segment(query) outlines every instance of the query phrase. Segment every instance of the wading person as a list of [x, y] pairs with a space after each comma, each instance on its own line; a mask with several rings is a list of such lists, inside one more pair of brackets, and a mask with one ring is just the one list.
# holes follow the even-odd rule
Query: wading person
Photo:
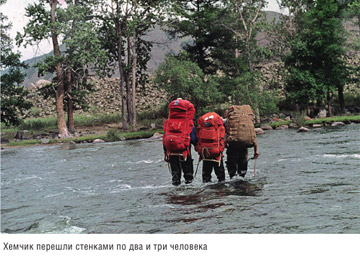
[[165, 121], [164, 125], [163, 146], [165, 155], [164, 160], [170, 163], [172, 178], [172, 183], [175, 187], [181, 184], [181, 173], [182, 171], [186, 184], [193, 182], [193, 160], [191, 156], [191, 144], [196, 145], [196, 134], [193, 121], [195, 110], [193, 104], [186, 100], [179, 98], [169, 103], [169, 118]]
[[225, 143], [227, 150], [227, 158], [226, 165], [230, 179], [232, 179], [236, 174], [244, 178], [247, 172], [248, 162], [248, 148], [254, 147], [254, 159], [258, 158], [259, 155], [258, 150], [254, 125], [254, 113], [249, 105], [244, 105], [240, 106], [234, 105], [228, 108], [225, 112], [224, 116], [226, 119], [226, 136]]
[[211, 178], [212, 168], [214, 170], [219, 182], [224, 181], [225, 179], [225, 172], [223, 162], [223, 156], [222, 152], [224, 151], [225, 143], [224, 144], [225, 129], [223, 120], [218, 114], [214, 112], [210, 112], [200, 117], [197, 123], [196, 131], [196, 135], [198, 140], [195, 150], [199, 153], [199, 161], [203, 160], [202, 179], [204, 183], [211, 182]]

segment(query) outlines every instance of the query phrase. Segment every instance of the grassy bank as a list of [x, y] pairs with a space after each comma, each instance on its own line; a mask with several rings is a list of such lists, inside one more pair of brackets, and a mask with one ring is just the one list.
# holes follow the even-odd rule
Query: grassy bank
[[352, 122], [356, 123], [360, 123], [360, 115], [355, 115], [353, 116], [337, 116], [322, 118], [309, 120], [305, 120], [297, 121], [298, 120], [279, 121], [268, 123], [266, 123], [274, 128], [274, 129], [282, 125], [288, 125], [292, 123], [296, 123], [299, 126], [313, 126], [314, 124], [318, 124], [327, 125], [336, 122], [350, 123]]
[[[67, 143], [92, 143], [95, 139], [100, 139], [106, 142], [118, 141], [127, 140], [137, 139], [148, 138], [152, 137], [156, 132], [160, 132], [163, 130], [149, 130], [145, 131], [125, 132], [120, 132], [112, 130], [105, 134], [89, 135], [78, 137], [63, 139], [51, 139], [45, 144], [50, 145], [50, 144]], [[28, 146], [38, 145], [42, 144], [41, 140], [24, 140], [20, 141], [11, 141], [3, 146], [9, 147]]]
[[[74, 120], [75, 126], [90, 126], [88, 127], [94, 126], [121, 122], [121, 114], [99, 114], [97, 115], [75, 115]], [[39, 130], [46, 129], [50, 130], [53, 129], [57, 129], [57, 119], [54, 115], [54, 117], [34, 118], [28, 119], [23, 122], [18, 128], [20, 130]]]
[[[146, 119], [147, 115], [143, 116], [139, 122], [139, 127], [144, 127], [139, 131], [134, 132], [124, 131], [119, 128], [113, 129], [109, 129], [108, 126], [113, 125], [118, 125], [121, 121], [121, 116], [117, 114], [112, 114], [108, 115], [97, 115], [93, 116], [87, 115], [74, 116], [76, 129], [81, 127], [86, 130], [91, 131], [97, 130], [96, 134], [82, 134], [81, 136], [67, 139], [51, 139], [45, 144], [66, 143], [88, 143], [92, 142], [96, 139], [100, 139], [108, 142], [134, 139], [147, 138], [151, 137], [156, 132], [163, 132], [159, 129], [157, 130], [146, 128], [151, 123], [155, 123], [159, 128], [163, 122], [163, 118], [153, 119], [152, 115], [150, 119]], [[2, 127], [2, 138], [9, 140], [10, 143], [2, 144], [3, 147], [24, 146], [42, 144], [42, 140], [32, 139], [25, 139], [17, 142], [14, 138], [17, 132], [26, 130], [31, 134], [37, 134], [57, 132], [56, 117], [48, 117], [46, 118], [40, 118], [25, 120], [21, 126], [17, 127]], [[351, 123], [351, 122], [360, 123], [360, 115], [356, 115], [352, 116], [336, 116], [332, 117], [308, 120], [296, 117], [292, 120], [284, 121], [280, 121], [269, 123], [274, 129], [281, 125], [288, 125], [291, 123], [297, 123], [298, 126], [312, 126], [316, 124], [328, 125], [334, 122], [338, 122]]]

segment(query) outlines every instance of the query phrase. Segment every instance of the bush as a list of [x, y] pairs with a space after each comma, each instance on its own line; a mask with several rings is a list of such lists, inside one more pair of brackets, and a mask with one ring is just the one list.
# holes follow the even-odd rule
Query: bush
[[304, 126], [306, 122], [305, 117], [305, 113], [303, 112], [298, 112], [294, 113], [294, 115], [293, 120], [296, 125], [300, 127]]
[[273, 93], [262, 92], [264, 93], [260, 95], [259, 96], [259, 103], [260, 115], [263, 116], [264, 116], [279, 112], [279, 109], [277, 105], [279, 101], [279, 98]]
[[139, 113], [138, 113], [137, 117], [139, 121], [148, 120], [154, 120], [166, 118], [168, 117], [168, 105], [169, 103], [162, 104], [162, 105], [150, 110]]
[[19, 128], [25, 130], [39, 130], [45, 128], [53, 128], [57, 127], [57, 121], [56, 117], [45, 117], [43, 118], [34, 118], [26, 120], [21, 124], [20, 124]]
[[114, 130], [111, 130], [107, 132], [106, 137], [106, 141], [117, 141], [121, 140], [121, 136]]

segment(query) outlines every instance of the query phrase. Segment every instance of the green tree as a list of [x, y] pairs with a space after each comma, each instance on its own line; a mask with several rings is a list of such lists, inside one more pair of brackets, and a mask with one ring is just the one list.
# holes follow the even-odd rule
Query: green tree
[[169, 33], [172, 35], [177, 35], [181, 37], [189, 37], [192, 39], [185, 45], [184, 49], [187, 53], [188, 60], [198, 65], [207, 78], [211, 77], [217, 86], [217, 91], [222, 92], [225, 97], [233, 103], [238, 104], [244, 103], [251, 104], [257, 112], [257, 122], [260, 122], [260, 98], [263, 93], [258, 86], [260, 79], [260, 74], [254, 66], [262, 62], [268, 51], [257, 44], [256, 37], [261, 28], [260, 24], [264, 16], [262, 10], [267, 1], [259, 0], [224, 0], [220, 1], [210, 0], [205, 1], [199, 0], [174, 0], [172, 7], [173, 15], [169, 23]]
[[234, 56], [237, 69], [234, 73], [234, 81], [242, 81], [236, 88], [235, 92], [244, 91], [242, 94], [246, 95], [248, 103], [255, 109], [256, 117], [256, 122], [260, 123], [260, 104], [259, 96], [263, 93], [258, 86], [259, 83], [260, 73], [255, 70], [254, 65], [262, 61], [264, 56], [266, 56], [261, 53], [265, 53], [264, 49], [257, 44], [256, 35], [261, 30], [261, 20], [265, 17], [263, 11], [262, 11], [266, 4], [266, 1], [262, 0], [228, 0], [224, 2], [228, 10], [228, 14], [222, 23], [223, 27], [231, 32], [235, 43]]
[[[56, 73], [56, 78], [52, 81], [56, 91], [56, 107], [59, 136], [64, 138], [71, 137], [75, 130], [73, 118], [74, 103], [82, 103], [85, 93], [84, 89], [88, 88], [87, 79], [89, 73], [105, 62], [106, 56], [104, 52], [100, 49], [100, 42], [97, 36], [94, 15], [96, 5], [97, 1], [91, 0], [78, 0], [66, 1], [66, 5], [58, 5], [60, 1], [54, 0], [40, 0], [39, 2], [28, 6], [26, 9], [26, 16], [30, 18], [28, 23], [24, 30], [24, 34], [18, 34], [18, 45], [25, 41], [25, 45], [38, 43], [51, 37], [53, 46], [53, 51], [54, 55], [49, 57], [42, 63], [38, 64], [40, 74], [47, 72]], [[68, 113], [68, 123], [65, 122], [65, 115], [64, 108]], [[60, 50], [60, 43], [63, 43], [64, 50]]]
[[103, 47], [107, 52], [109, 60], [109, 70], [114, 73], [117, 68], [120, 78], [120, 95], [122, 99], [121, 105], [122, 109], [122, 117], [123, 129], [128, 129], [129, 124], [134, 129], [136, 129], [136, 88], [138, 84], [143, 84], [148, 81], [146, 71], [147, 67], [147, 63], [150, 59], [150, 52], [152, 47], [152, 43], [145, 40], [144, 36], [148, 30], [152, 28], [162, 17], [162, 4], [166, 1], [160, 0], [147, 1], [133, 0], [112, 0], [110, 4], [106, 1], [101, 2], [102, 13], [101, 18], [100, 34], [103, 43]]
[[354, 50], [359, 51], [360, 49], [360, 0], [353, 0], [355, 1], [350, 1], [352, 2], [348, 4], [348, 9], [350, 13], [350, 17], [354, 18], [353, 19], [353, 25], [357, 27], [357, 29], [353, 31], [353, 41], [352, 46]]
[[195, 63], [190, 61], [186, 58], [180, 59], [174, 56], [168, 55], [163, 63], [159, 67], [156, 72], [155, 84], [166, 91], [169, 96], [169, 101], [179, 98], [187, 99], [193, 103], [196, 109], [200, 112], [206, 107], [213, 106], [217, 103], [221, 102], [223, 99], [217, 88], [217, 82], [210, 76], [206, 76], [200, 67]]
[[[22, 35], [18, 34], [17, 39], [20, 45], [25, 40], [27, 44], [40, 43], [42, 40], [51, 39], [52, 41], [54, 58], [53, 56], [53, 63], [55, 67], [56, 75], [56, 101], [57, 123], [59, 134], [60, 137], [65, 138], [72, 137], [68, 129], [65, 121], [64, 104], [65, 91], [64, 86], [64, 72], [62, 64], [63, 60], [62, 55], [60, 50], [59, 37], [61, 33], [61, 27], [62, 25], [57, 16], [58, 4], [58, 0], [40, 0], [39, 3], [29, 5], [26, 9], [26, 16], [30, 18], [30, 19], [27, 25], [24, 29], [24, 34]], [[47, 4], [49, 8], [45, 8]]]
[[[20, 71], [27, 66], [20, 60], [21, 54], [12, 52], [12, 41], [7, 32], [11, 27], [11, 23], [7, 23], [7, 17], [2, 13], [0, 13], [0, 25], [1, 41], [0, 43], [1, 59], [1, 123], [8, 125], [19, 125], [21, 122], [21, 115], [23, 111], [31, 108], [32, 104], [24, 99], [28, 95], [28, 91], [21, 84], [24, 80], [24, 74]], [[1, 0], [0, 5], [4, 4], [5, 0]]]
[[64, 38], [62, 42], [65, 46], [64, 54], [65, 90], [65, 101], [67, 104], [68, 120], [67, 124], [68, 128], [71, 133], [75, 132], [73, 113], [76, 108], [86, 106], [84, 99], [87, 90], [92, 89], [87, 80], [90, 73], [95, 72], [100, 76], [107, 59], [106, 53], [101, 47], [101, 43], [97, 34], [96, 23], [97, 21], [95, 17], [97, 1], [91, 0], [73, 0], [67, 2], [67, 9], [59, 9], [59, 19], [64, 23], [63, 32]]
[[291, 52], [285, 57], [285, 66], [289, 74], [286, 78], [286, 90], [288, 98], [305, 109], [309, 104], [314, 103], [320, 104], [327, 101], [330, 116], [331, 114], [331, 98], [336, 88], [343, 88], [348, 76], [348, 70], [344, 59], [345, 47], [344, 49], [345, 38], [343, 34], [344, 30], [342, 26], [341, 21], [338, 17], [338, 6], [335, 0], [316, 0], [305, 14], [301, 30], [298, 30], [293, 40], [290, 44], [290, 48]]
[[221, 1], [213, 0], [173, 0], [171, 7], [171, 17], [167, 23], [168, 31], [170, 36], [183, 38], [188, 37], [192, 38], [185, 45], [183, 48], [188, 54], [189, 60], [198, 64], [204, 73], [212, 75], [224, 68], [224, 61], [233, 53], [228, 50], [224, 51], [224, 49], [230, 49], [234, 48], [233, 45], [232, 34], [222, 26], [220, 20], [227, 15], [227, 11]]

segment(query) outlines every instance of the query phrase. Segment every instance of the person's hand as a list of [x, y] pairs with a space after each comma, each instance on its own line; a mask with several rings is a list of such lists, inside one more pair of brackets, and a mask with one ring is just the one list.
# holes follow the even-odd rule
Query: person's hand
[[254, 157], [252, 158], [257, 159], [258, 158], [260, 154], [259, 153], [257, 150], [255, 153], [254, 151]]
[[164, 156], [164, 161], [167, 162], [169, 162], [169, 159], [167, 155]]

